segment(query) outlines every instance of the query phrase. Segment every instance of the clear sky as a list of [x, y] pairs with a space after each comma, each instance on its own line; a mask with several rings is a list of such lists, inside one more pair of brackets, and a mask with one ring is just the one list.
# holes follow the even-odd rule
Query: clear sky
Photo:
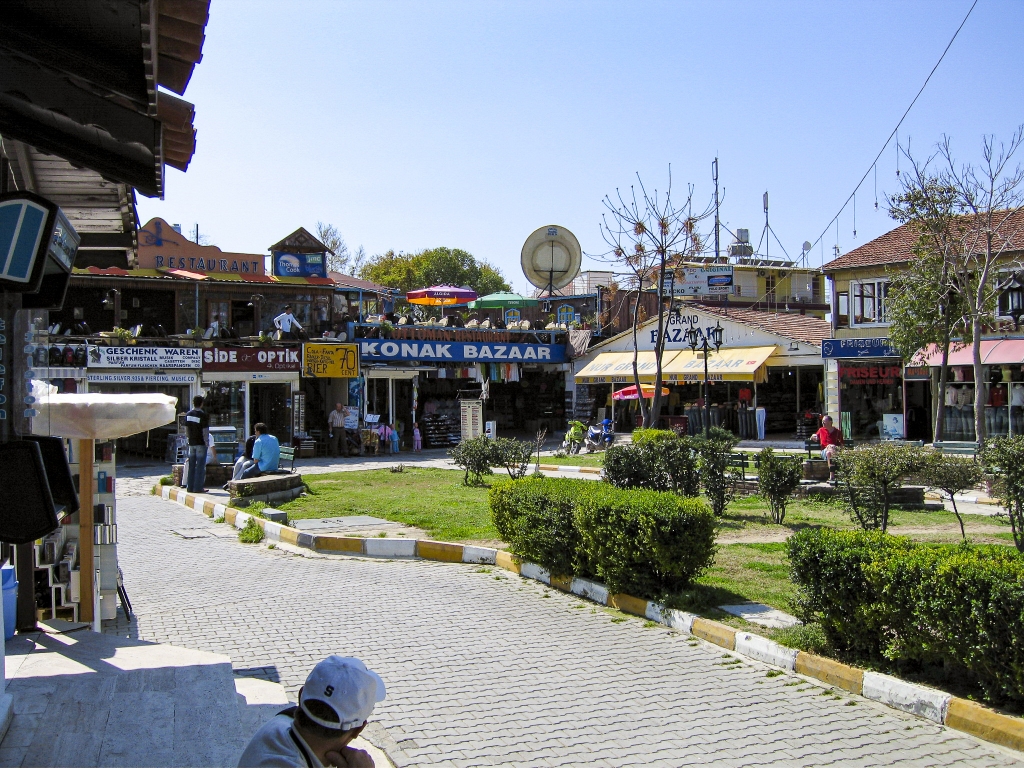
[[[185, 95], [196, 105], [197, 151], [187, 174], [168, 168], [165, 201], [138, 199], [141, 219], [158, 215], [187, 229], [195, 225], [224, 250], [259, 253], [301, 225], [312, 231], [318, 219], [336, 224], [352, 249], [362, 244], [369, 254], [446, 245], [462, 248], [499, 266], [518, 289], [527, 288], [518, 264], [522, 243], [535, 228], [554, 223], [573, 229], [588, 255], [604, 251], [598, 228], [604, 195], [628, 189], [639, 173], [650, 188], [664, 189], [671, 163], [677, 197], [691, 183], [701, 207], [712, 196], [710, 161], [719, 156], [723, 222], [731, 228], [747, 227], [756, 246], [764, 224], [762, 192], [769, 190], [772, 227], [791, 256], [798, 255], [802, 241], [815, 241], [868, 167], [961, 22], [972, 0], [794, 2], [567, 2], [556, 0], [501, 2], [411, 2], [323, 0], [212, 0], [204, 54]], [[927, 151], [947, 132], [962, 159], [977, 161], [982, 134], [1007, 138], [1023, 120], [1024, 1], [981, 0], [899, 134], [915, 153]], [[891, 228], [882, 196], [896, 188], [896, 151], [891, 145], [877, 166], [878, 212], [873, 174], [857, 195], [856, 237], [850, 208], [839, 219], [838, 243], [844, 253]], [[823, 241], [827, 260], [836, 241], [835, 226]], [[773, 238], [769, 255], [782, 252]]]

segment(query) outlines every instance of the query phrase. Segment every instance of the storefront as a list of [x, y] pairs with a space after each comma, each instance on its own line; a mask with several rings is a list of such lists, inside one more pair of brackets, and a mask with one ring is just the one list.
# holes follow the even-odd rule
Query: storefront
[[[945, 440], [975, 440], [975, 406], [983, 408], [986, 437], [998, 437], [1024, 434], [1024, 339], [986, 339], [981, 341], [982, 381], [976, 383], [973, 366], [974, 346], [970, 344], [949, 354], [943, 434]], [[929, 375], [922, 385], [929, 386], [933, 398], [937, 398], [942, 353], [932, 347], [919, 353], [915, 361], [926, 367]]]
[[296, 421], [296, 432], [310, 436], [317, 444], [319, 453], [326, 454], [329, 431], [328, 416], [338, 403], [359, 407], [362, 400], [360, 396], [361, 384], [359, 364], [359, 346], [353, 343], [317, 342], [303, 344], [301, 394], [305, 396], [304, 418]]
[[[176, 410], [179, 414], [191, 408], [191, 398], [201, 392], [200, 380], [201, 350], [196, 348], [129, 346], [120, 347], [88, 346], [88, 391], [93, 392], [115, 394], [159, 393], [169, 395], [177, 399]], [[176, 427], [172, 424], [148, 432], [118, 439], [118, 447], [125, 452], [162, 459], [168, 456], [168, 441], [176, 432]]]
[[210, 416], [210, 425], [236, 427], [238, 443], [244, 442], [255, 423], [262, 422], [268, 426], [268, 430], [284, 444], [290, 444], [295, 428], [293, 421], [293, 407], [298, 404], [304, 411], [304, 398], [294, 396], [300, 391], [301, 347], [241, 347], [216, 346], [202, 350], [202, 382], [208, 396], [204, 408]]
[[835, 367], [838, 390], [838, 424], [845, 438], [857, 441], [889, 439], [926, 439], [921, 434], [927, 435], [929, 422], [922, 416], [921, 408], [927, 408], [929, 402], [923, 392], [912, 386], [914, 404], [913, 419], [908, 419], [905, 404], [907, 399], [901, 358], [885, 337], [827, 339], [822, 342], [822, 357]]
[[565, 373], [568, 368], [564, 344], [544, 344], [437, 341], [396, 341], [362, 341], [360, 348], [366, 391], [364, 414], [378, 414], [381, 420], [402, 426], [403, 443], [411, 443], [412, 422], [419, 423], [426, 447], [446, 447], [459, 440], [460, 399], [471, 398], [484, 400], [484, 420], [496, 422], [499, 432], [533, 433], [540, 428], [556, 431], [565, 427]]
[[[660, 426], [687, 427], [691, 434], [703, 430], [705, 417], [711, 426], [721, 426], [746, 439], [759, 435], [805, 436], [821, 411], [823, 368], [818, 345], [829, 327], [822, 319], [801, 315], [771, 315], [751, 310], [712, 311], [704, 307], [666, 318], [664, 353], [661, 360], [663, 386], [668, 389], [657, 418]], [[612, 392], [634, 384], [632, 332], [627, 332], [596, 346], [575, 362], [575, 417], [586, 422], [614, 415], [616, 430], [629, 431], [640, 421], [639, 401], [614, 402]], [[639, 333], [638, 373], [642, 384], [654, 383], [657, 367], [654, 349], [657, 338], [657, 319], [646, 322]], [[686, 335], [690, 328], [704, 329], [722, 327], [722, 348], [708, 354], [708, 410], [704, 406], [704, 354], [690, 350]]]

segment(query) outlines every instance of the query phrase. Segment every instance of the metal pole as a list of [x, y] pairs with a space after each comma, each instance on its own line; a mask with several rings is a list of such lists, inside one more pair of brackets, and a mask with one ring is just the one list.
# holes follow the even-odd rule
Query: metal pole
[[720, 233], [719, 210], [719, 195], [718, 172], [718, 158], [716, 157], [713, 162], [713, 178], [715, 189], [714, 197], [715, 205], [715, 262], [718, 263], [720, 256], [719, 233]]
[[710, 417], [709, 386], [708, 377], [708, 357], [709, 347], [706, 337], [703, 342], [704, 368], [705, 377], [704, 382], [705, 430], [705, 438], [709, 439]]

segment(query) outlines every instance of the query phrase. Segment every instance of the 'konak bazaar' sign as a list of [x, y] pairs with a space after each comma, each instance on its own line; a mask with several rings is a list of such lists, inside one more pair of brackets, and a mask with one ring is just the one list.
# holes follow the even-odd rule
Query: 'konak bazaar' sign
[[98, 368], [197, 369], [201, 367], [201, 350], [197, 348], [129, 346], [119, 347], [90, 346], [88, 352], [88, 368]]
[[361, 358], [365, 361], [383, 361], [388, 360], [454, 362], [514, 362], [537, 363], [561, 363], [565, 361], [565, 347], [561, 345], [446, 342], [368, 341], [363, 341], [360, 345]]
[[215, 347], [202, 350], [202, 367], [205, 372], [252, 372], [275, 371], [288, 372], [301, 370], [301, 350], [297, 348], [239, 348]]
[[839, 377], [841, 382], [850, 385], [888, 385], [899, 384], [902, 380], [902, 368], [896, 365], [860, 366], [849, 366], [839, 365]]

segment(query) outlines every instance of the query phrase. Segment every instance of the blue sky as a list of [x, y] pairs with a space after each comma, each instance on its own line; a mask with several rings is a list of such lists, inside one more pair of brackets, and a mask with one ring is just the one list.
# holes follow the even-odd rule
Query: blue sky
[[[719, 155], [723, 221], [731, 228], [747, 227], [756, 246], [764, 223], [762, 192], [769, 190], [772, 227], [791, 256], [804, 240], [815, 241], [872, 161], [970, 7], [970, 0], [911, 2], [483, 2], [388, 2], [213, 0], [205, 48], [185, 97], [196, 104], [197, 152], [187, 174], [169, 168], [165, 201], [139, 199], [141, 220], [157, 215], [200, 231], [225, 250], [259, 253], [301, 225], [312, 231], [318, 219], [336, 224], [349, 244], [374, 253], [445, 245], [462, 248], [499, 266], [519, 289], [527, 287], [518, 264], [522, 242], [538, 226], [555, 223], [573, 229], [587, 254], [603, 252], [598, 228], [603, 196], [632, 185], [638, 172], [647, 186], [664, 190], [670, 162], [677, 195], [691, 183], [702, 206], [711, 196], [710, 161]], [[963, 160], [977, 160], [983, 133], [1007, 138], [1024, 119], [1019, 89], [1024, 66], [1024, 1], [981, 0], [899, 134], [923, 154], [946, 132]], [[895, 149], [891, 145], [878, 164], [878, 212], [872, 175], [857, 195], [857, 238], [850, 208], [839, 219], [839, 245], [844, 253], [893, 227], [884, 212], [884, 193], [896, 189]], [[826, 260], [836, 240], [835, 226], [823, 240]], [[772, 239], [769, 254], [782, 251]]]

